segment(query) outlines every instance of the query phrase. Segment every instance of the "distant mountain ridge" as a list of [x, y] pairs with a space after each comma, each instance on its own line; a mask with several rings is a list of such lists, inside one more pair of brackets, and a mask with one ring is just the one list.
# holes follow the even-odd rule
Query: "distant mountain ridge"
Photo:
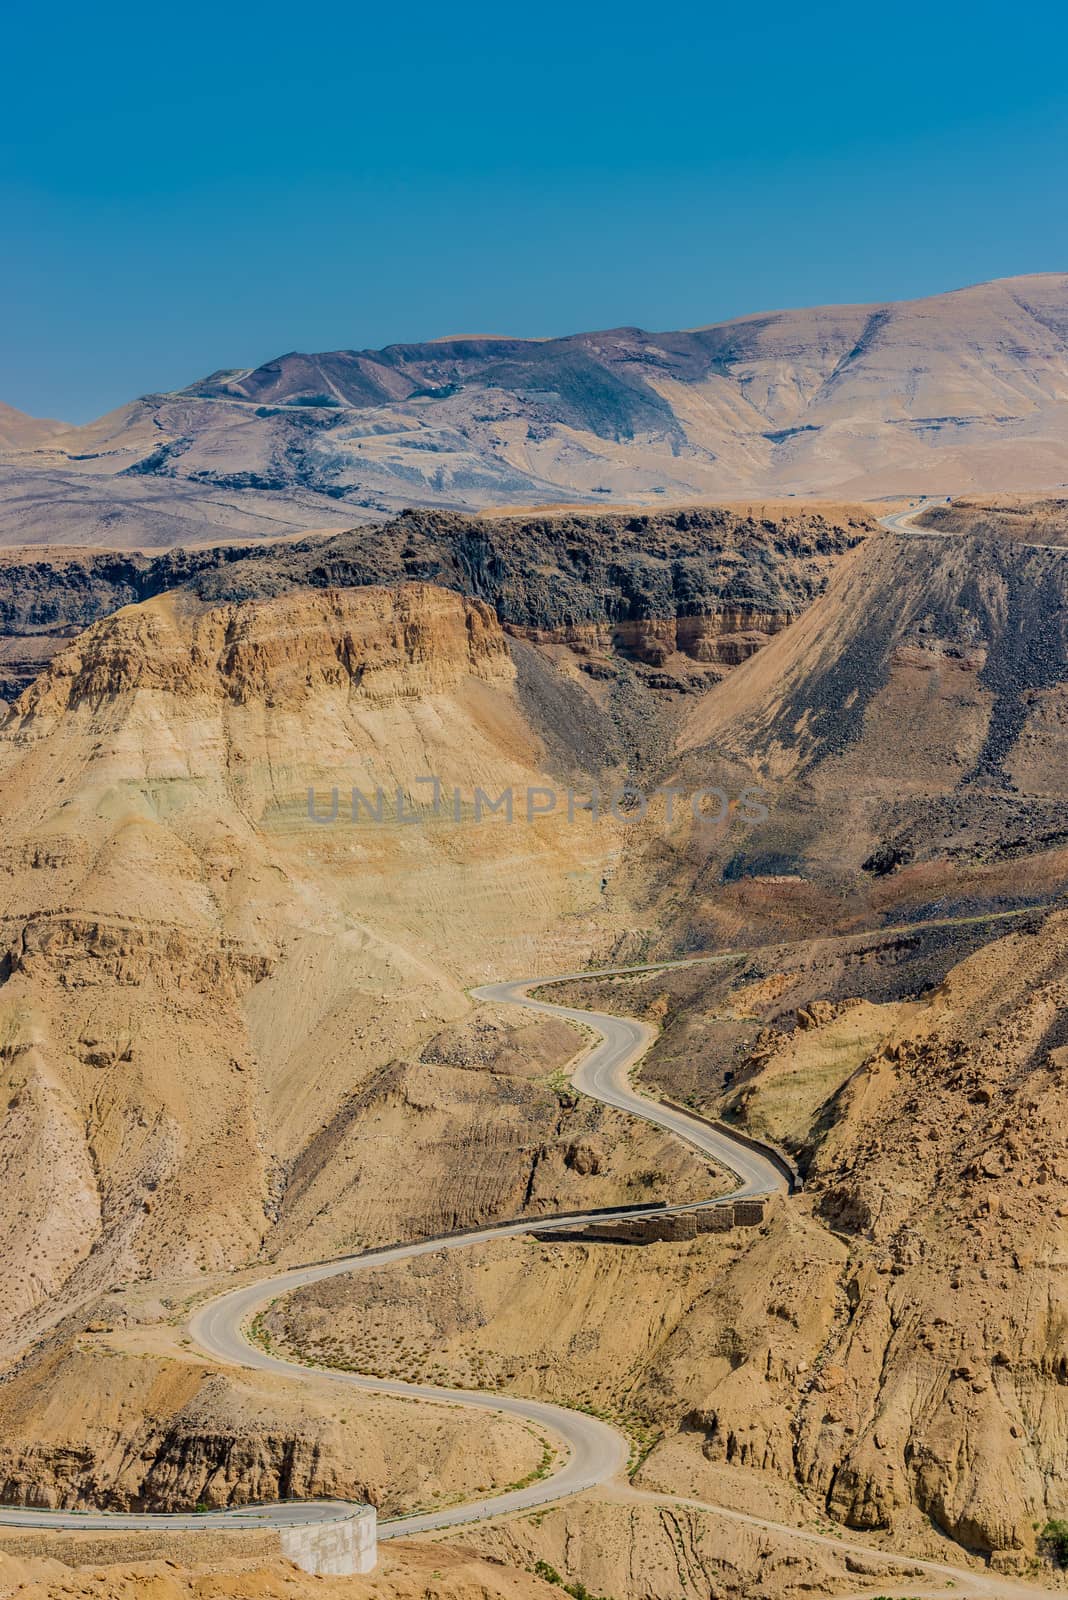
[[783, 494], [857, 499], [898, 493], [1051, 488], [1068, 481], [1068, 273], [1015, 277], [914, 301], [761, 313], [689, 331], [654, 333], [631, 327], [550, 339], [463, 337], [370, 350], [286, 354], [253, 369], [223, 369], [177, 393], [147, 396], [93, 424], [18, 448], [0, 437], [0, 533], [4, 541], [162, 544], [239, 533], [254, 536], [363, 521], [411, 505], [465, 509], [564, 502], [649, 504]]
[[[947, 422], [987, 414], [991, 403], [1063, 399], [1068, 353], [1068, 275], [1049, 274], [986, 284], [920, 301], [793, 310], [757, 314], [692, 330], [658, 333], [627, 327], [554, 339], [459, 338], [370, 350], [284, 355], [255, 369], [215, 374], [183, 392], [206, 397], [362, 409], [394, 405], [415, 399], [444, 400], [464, 386], [498, 390], [552, 408], [558, 417], [606, 438], [631, 439], [640, 428], [686, 431], [658, 382], [668, 379], [691, 386], [721, 380], [732, 385], [757, 422], [774, 425], [759, 435], [777, 444], [807, 414], [825, 425], [855, 403], [873, 377], [889, 379], [879, 408], [866, 407], [886, 421]], [[954, 382], [959, 415], [924, 413], [925, 398], [945, 405], [947, 380]], [[909, 350], [933, 353], [941, 346], [943, 359], [938, 372], [908, 357]]]

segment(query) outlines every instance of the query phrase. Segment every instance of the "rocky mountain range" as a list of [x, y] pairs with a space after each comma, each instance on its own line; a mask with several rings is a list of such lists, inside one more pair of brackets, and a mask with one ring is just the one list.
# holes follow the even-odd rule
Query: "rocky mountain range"
[[905, 493], [1054, 488], [1068, 480], [1068, 274], [1051, 273], [1006, 279], [917, 301], [768, 312], [684, 332], [656, 333], [633, 327], [549, 339], [457, 338], [371, 350], [283, 355], [256, 368], [223, 369], [179, 391], [142, 397], [89, 425], [67, 429], [0, 411], [0, 538], [5, 544], [66, 543], [147, 547], [234, 537], [260, 539], [378, 518], [409, 505], [458, 509], [555, 504], [642, 504], [791, 494], [856, 499]]

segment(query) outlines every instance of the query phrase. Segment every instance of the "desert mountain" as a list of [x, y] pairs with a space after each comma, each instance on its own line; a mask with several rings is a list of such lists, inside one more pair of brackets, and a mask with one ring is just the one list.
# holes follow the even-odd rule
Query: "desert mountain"
[[0, 528], [5, 543], [70, 542], [148, 546], [240, 535], [260, 538], [373, 517], [409, 504], [466, 508], [604, 499], [649, 504], [753, 495], [821, 494], [853, 499], [887, 494], [1052, 487], [1068, 478], [1068, 275], [1054, 273], [1007, 279], [911, 302], [771, 312], [673, 334], [625, 328], [544, 340], [477, 338], [318, 354], [290, 353], [257, 368], [218, 372], [178, 393], [150, 395], [35, 449], [4, 446]]
[[68, 431], [67, 425], [55, 420], [34, 418], [0, 402], [0, 451], [16, 452], [27, 449], [33, 449]]
[[[1053, 842], [1068, 792], [1062, 697], [1068, 692], [1068, 573], [1062, 552], [978, 535], [954, 539], [881, 533], [841, 562], [827, 591], [775, 652], [732, 680], [730, 690], [694, 711], [689, 734], [759, 758], [766, 771], [806, 789], [817, 810], [822, 801], [826, 837], [841, 824], [848, 795], [856, 801], [847, 814], [866, 825], [851, 836], [854, 855], [881, 844], [929, 854], [932, 836], [948, 847], [965, 849], [967, 829], [984, 811], [1016, 818], [1015, 849]], [[977, 857], [989, 841], [981, 831], [975, 842]]]

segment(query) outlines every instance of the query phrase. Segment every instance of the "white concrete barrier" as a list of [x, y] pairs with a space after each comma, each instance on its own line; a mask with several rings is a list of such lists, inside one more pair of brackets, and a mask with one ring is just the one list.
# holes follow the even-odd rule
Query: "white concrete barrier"
[[354, 1506], [350, 1514], [323, 1522], [298, 1524], [280, 1529], [281, 1553], [303, 1570], [313, 1574], [352, 1575], [369, 1573], [374, 1570], [377, 1560], [377, 1516], [373, 1506]]

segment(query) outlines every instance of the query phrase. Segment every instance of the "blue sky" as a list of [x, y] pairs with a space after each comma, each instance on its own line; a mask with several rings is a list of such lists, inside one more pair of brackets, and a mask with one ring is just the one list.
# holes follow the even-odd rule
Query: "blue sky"
[[7, 326], [0, 354], [0, 399], [36, 414], [86, 420], [141, 392], [178, 386], [221, 366], [251, 365], [288, 350], [363, 347], [465, 331], [541, 335], [633, 323], [663, 330], [780, 306], [911, 297], [1015, 272], [1068, 269], [1068, 26], [1063, 5], [922, 4], [627, 7], [601, 4], [344, 6], [216, 5], [78, 7], [59, 3], [8, 14], [0, 124], [0, 293]]

